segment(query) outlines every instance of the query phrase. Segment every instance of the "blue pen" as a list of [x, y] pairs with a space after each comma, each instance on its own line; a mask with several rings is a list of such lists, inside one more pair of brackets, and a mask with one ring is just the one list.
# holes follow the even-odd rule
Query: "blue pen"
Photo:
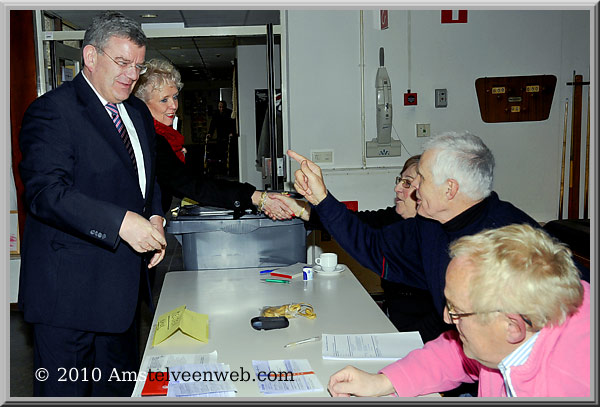
[[264, 270], [260, 271], [260, 274], [269, 273], [273, 272], [274, 270], [272, 269], [270, 270]]

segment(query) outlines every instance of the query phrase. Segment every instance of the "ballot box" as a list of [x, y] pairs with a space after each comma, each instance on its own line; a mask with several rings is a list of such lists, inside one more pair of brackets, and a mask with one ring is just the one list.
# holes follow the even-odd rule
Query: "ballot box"
[[281, 221], [274, 221], [262, 214], [253, 214], [248, 211], [241, 214], [225, 209], [193, 205], [183, 207], [173, 213], [173, 217], [169, 220], [166, 231], [174, 235], [182, 246], [183, 261], [185, 270], [219, 269], [261, 267], [278, 267], [306, 261], [306, 232], [302, 220], [297, 218]]

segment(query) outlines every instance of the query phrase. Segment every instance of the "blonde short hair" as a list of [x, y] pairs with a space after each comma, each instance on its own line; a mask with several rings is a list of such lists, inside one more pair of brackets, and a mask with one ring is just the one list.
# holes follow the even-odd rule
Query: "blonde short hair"
[[[525, 224], [519, 225], [515, 224], [496, 229], [483, 231], [474, 235], [463, 237], [450, 244], [450, 258], [463, 257], [474, 266], [474, 273], [470, 281], [469, 296], [474, 312], [499, 310], [503, 312], [521, 314], [531, 321], [534, 329], [540, 329], [547, 325], [559, 325], [569, 316], [575, 313], [583, 302], [583, 290], [580, 273], [572, 259], [571, 252], [566, 246], [550, 236], [544, 230]], [[490, 321], [492, 313], [477, 314], [482, 322]]]
[[161, 91], [166, 85], [174, 85], [179, 92], [182, 88], [183, 84], [181, 81], [181, 75], [177, 69], [168, 61], [159, 59], [152, 59], [146, 62], [148, 70], [139, 78], [134, 91], [135, 96], [141, 99], [145, 102], [149, 101], [152, 91], [156, 90]]

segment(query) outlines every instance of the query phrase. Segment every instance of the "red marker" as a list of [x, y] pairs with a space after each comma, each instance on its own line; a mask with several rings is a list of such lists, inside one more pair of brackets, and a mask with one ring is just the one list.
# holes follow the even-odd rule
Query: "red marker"
[[279, 277], [291, 279], [292, 277], [293, 276], [283, 274], [275, 273], [276, 272], [271, 272], [270, 275], [274, 277]]

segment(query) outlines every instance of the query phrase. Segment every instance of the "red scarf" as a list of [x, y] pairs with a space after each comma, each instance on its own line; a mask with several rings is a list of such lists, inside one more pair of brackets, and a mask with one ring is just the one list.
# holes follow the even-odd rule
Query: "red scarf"
[[164, 125], [156, 120], [154, 120], [154, 125], [156, 133], [164, 137], [169, 143], [171, 147], [181, 161], [185, 164], [185, 156], [182, 151], [184, 142], [184, 136], [172, 127]]

